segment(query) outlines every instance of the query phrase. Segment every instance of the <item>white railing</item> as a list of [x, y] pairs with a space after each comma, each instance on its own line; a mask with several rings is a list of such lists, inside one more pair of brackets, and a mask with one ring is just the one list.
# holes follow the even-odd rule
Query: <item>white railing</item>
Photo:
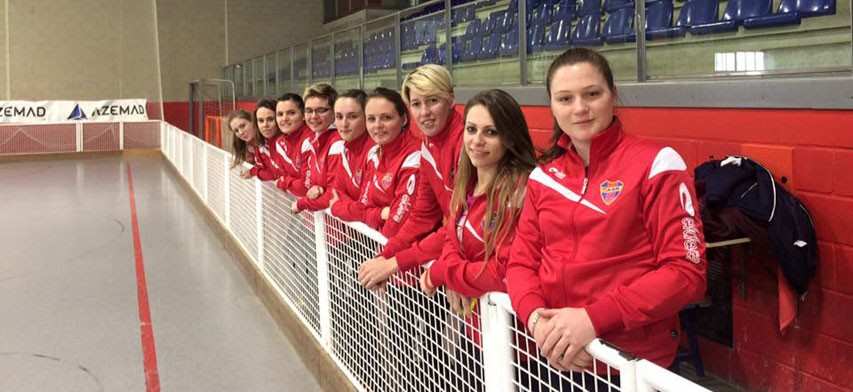
[[163, 152], [226, 229], [233, 235], [268, 281], [276, 288], [281, 300], [288, 305], [358, 389], [368, 391], [585, 391], [701, 391], [705, 389], [648, 361], [632, 358], [596, 339], [586, 348], [594, 358], [593, 372], [562, 373], [550, 367], [538, 354], [533, 340], [517, 322], [506, 293], [490, 293], [479, 299], [477, 311], [464, 319], [450, 312], [442, 292], [427, 298], [416, 288], [417, 276], [411, 273], [395, 275], [382, 293], [367, 291], [358, 285], [356, 277], [359, 264], [377, 254], [386, 241], [381, 234], [362, 224], [344, 222], [324, 212], [292, 214], [290, 208], [294, 198], [268, 183], [240, 178], [238, 173], [248, 167], [230, 169], [231, 155], [168, 124], [163, 125]]
[[381, 294], [365, 290], [355, 281], [359, 264], [377, 254], [386, 241], [381, 234], [360, 223], [345, 223], [324, 212], [290, 214], [293, 197], [275, 188], [272, 183], [241, 179], [239, 173], [247, 167], [231, 168], [232, 155], [164, 122], [151, 121], [138, 123], [82, 123], [0, 126], [0, 155], [84, 151], [104, 151], [157, 146], [220, 223], [251, 258], [258, 270], [317, 340], [358, 390], [367, 391], [669, 391], [703, 391], [707, 390], [647, 361], [634, 359], [596, 339], [586, 348], [594, 359], [593, 372], [562, 373], [548, 366], [538, 354], [533, 340], [515, 318], [507, 294], [490, 292], [479, 299], [476, 311], [464, 318], [451, 313], [442, 292], [428, 298], [418, 290], [416, 273], [396, 275]]

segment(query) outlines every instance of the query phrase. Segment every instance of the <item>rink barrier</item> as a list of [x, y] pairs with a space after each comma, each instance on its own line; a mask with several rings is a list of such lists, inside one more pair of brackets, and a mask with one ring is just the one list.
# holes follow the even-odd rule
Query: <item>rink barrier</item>
[[357, 269], [360, 263], [376, 255], [387, 241], [381, 234], [361, 223], [344, 222], [325, 212], [291, 214], [290, 207], [296, 198], [275, 188], [273, 183], [240, 178], [239, 173], [249, 169], [248, 165], [231, 169], [231, 154], [205, 142], [171, 125], [163, 123], [161, 150], [220, 224], [236, 241], [261, 275], [346, 376], [355, 389], [363, 391], [509, 391], [513, 390], [594, 391], [708, 391], [702, 387], [646, 360], [635, 358], [597, 339], [586, 347], [593, 358], [595, 372], [562, 373], [550, 367], [538, 353], [533, 340], [515, 318], [508, 296], [503, 293], [489, 293], [478, 299], [477, 310], [465, 318], [449, 312], [443, 291], [429, 298], [417, 289], [417, 273], [396, 274], [381, 293], [364, 290], [356, 281]]
[[[547, 365], [513, 311], [506, 293], [489, 293], [479, 298], [472, 313], [460, 317], [449, 310], [443, 290], [428, 298], [417, 287], [418, 271], [395, 275], [381, 293], [361, 289], [356, 280], [357, 268], [362, 262], [376, 255], [387, 241], [381, 234], [361, 223], [344, 222], [325, 212], [291, 214], [290, 207], [295, 199], [268, 182], [239, 177], [249, 166], [231, 167], [232, 155], [164, 121], [139, 122], [0, 125], [0, 155], [114, 151], [138, 148], [158, 148], [207, 212], [207, 216], [248, 262], [241, 266], [260, 281], [251, 283], [298, 349], [307, 367], [316, 374], [321, 385], [336, 390], [345, 386], [361, 391], [648, 391], [708, 391], [700, 386], [646, 360], [635, 358], [596, 338], [586, 349], [592, 355], [594, 372], [562, 373]], [[334, 363], [336, 370], [322, 369], [324, 363]], [[277, 310], [283, 303], [289, 314]]]

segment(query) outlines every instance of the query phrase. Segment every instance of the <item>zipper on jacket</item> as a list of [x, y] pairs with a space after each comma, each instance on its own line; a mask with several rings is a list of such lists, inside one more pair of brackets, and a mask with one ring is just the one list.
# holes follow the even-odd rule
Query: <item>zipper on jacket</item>
[[[575, 223], [575, 219], [578, 207], [583, 199], [588, 186], [589, 180], [588, 167], [584, 167], [584, 176], [580, 193], [580, 199], [574, 205], [569, 216], [571, 217], [569, 222], [571, 229], [572, 240], [573, 244], [571, 256], [568, 258], [567, 262], [560, 266], [560, 271], [563, 276], [565, 276], [566, 265], [575, 261], [578, 248], [578, 236]], [[563, 281], [562, 288], [564, 300], [568, 296], [566, 286], [567, 282]]]

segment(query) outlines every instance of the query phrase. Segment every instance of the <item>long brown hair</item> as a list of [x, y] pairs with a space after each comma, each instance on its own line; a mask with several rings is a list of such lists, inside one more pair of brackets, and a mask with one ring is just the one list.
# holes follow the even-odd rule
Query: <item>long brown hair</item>
[[[232, 138], [232, 151], [233, 155], [232, 168], [240, 165], [245, 162], [248, 148], [248, 144], [237, 136], [235, 130], [231, 129], [231, 121], [237, 118], [246, 119], [252, 127], [256, 127], [251, 114], [245, 110], [241, 109], [237, 109], [229, 113], [226, 118], [227, 124], [232, 133], [235, 133]], [[256, 138], [261, 137], [256, 130]]]
[[[533, 145], [525, 118], [518, 103], [505, 90], [493, 89], [480, 92], [468, 101], [465, 108], [465, 119], [473, 106], [483, 106], [489, 113], [506, 151], [498, 166], [496, 175], [486, 189], [487, 199], [484, 232], [485, 251], [484, 260], [488, 260], [497, 245], [502, 243], [513, 231], [521, 211], [527, 177], [536, 165]], [[473, 181], [476, 171], [463, 145], [460, 155], [450, 206], [453, 222], [458, 221], [458, 216], [466, 207], [466, 200], [469, 186]]]
[[[551, 85], [555, 74], [561, 67], [582, 63], [587, 63], [593, 66], [604, 78], [611, 93], [616, 93], [613, 75], [607, 59], [602, 55], [594, 50], [587, 48], [572, 48], [567, 50], [553, 60], [548, 70], [545, 85], [549, 100], [551, 99]], [[554, 128], [551, 139], [551, 147], [540, 156], [539, 160], [546, 163], [551, 161], [564, 154], [566, 150], [557, 144], [563, 133], [557, 121], [554, 117]]]

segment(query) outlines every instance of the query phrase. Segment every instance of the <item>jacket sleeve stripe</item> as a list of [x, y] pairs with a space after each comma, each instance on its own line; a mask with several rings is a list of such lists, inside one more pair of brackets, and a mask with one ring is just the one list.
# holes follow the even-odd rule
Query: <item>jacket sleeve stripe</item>
[[671, 147], [665, 147], [659, 151], [652, 164], [648, 178], [650, 180], [659, 174], [668, 171], [684, 171], [688, 168], [681, 156]]
[[581, 199], [580, 195], [572, 191], [561, 184], [545, 173], [542, 169], [538, 167], [529, 175], [529, 180], [537, 182], [561, 195], [567, 199], [574, 202], [578, 202], [582, 205], [595, 211], [601, 214], [606, 214], [602, 209], [585, 199]]

